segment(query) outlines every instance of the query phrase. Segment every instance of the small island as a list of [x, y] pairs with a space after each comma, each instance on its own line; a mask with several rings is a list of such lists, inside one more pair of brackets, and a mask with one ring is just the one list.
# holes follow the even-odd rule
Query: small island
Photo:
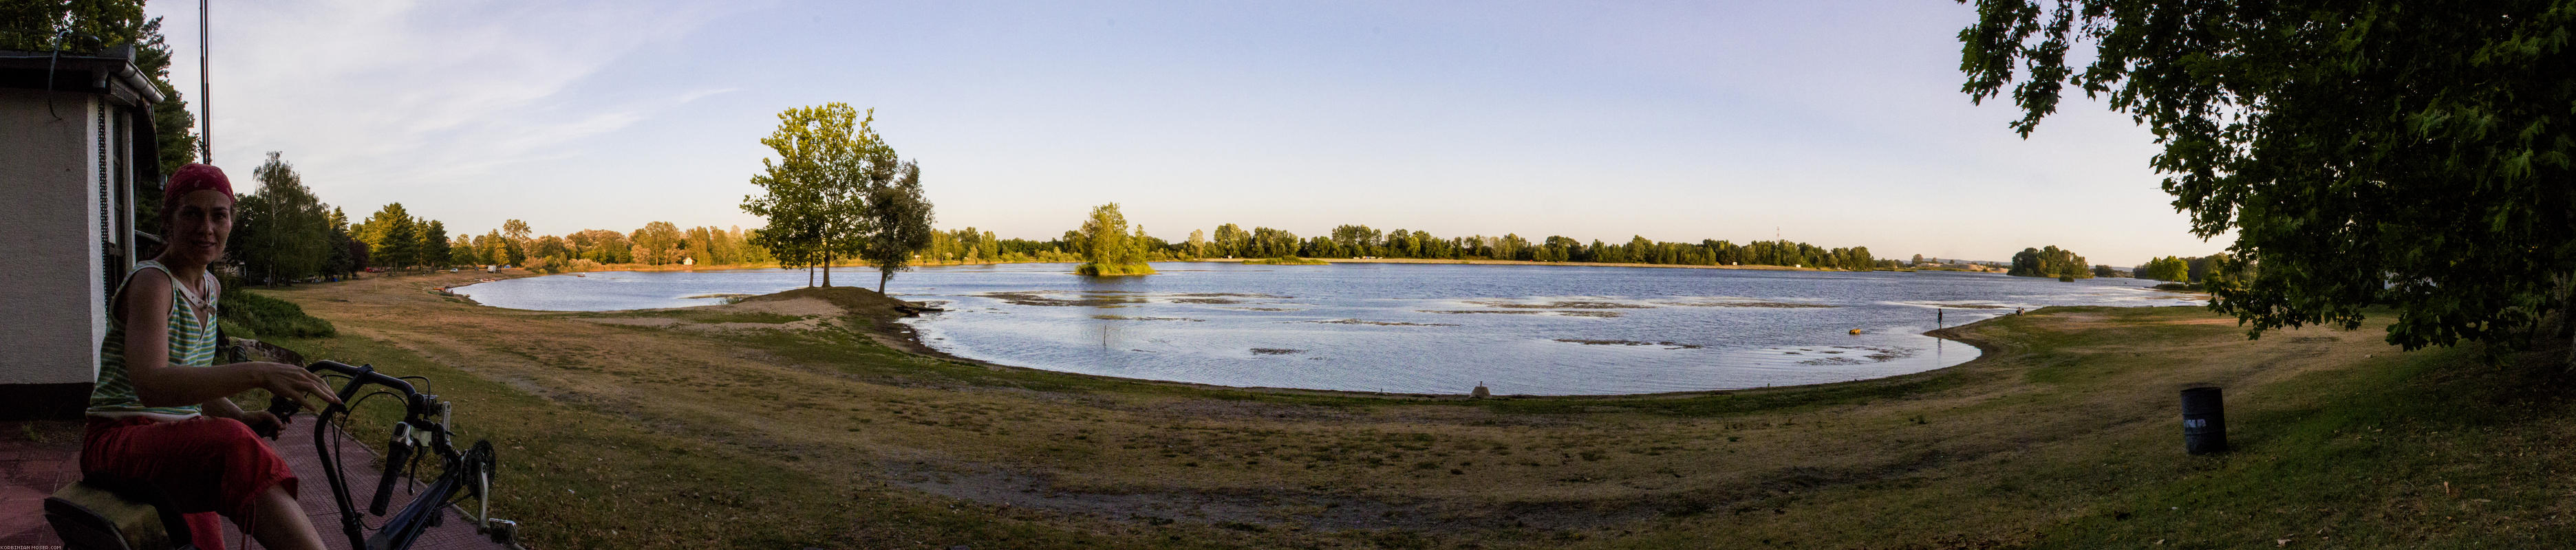
[[2086, 258], [2067, 250], [2050, 245], [2043, 248], [2028, 248], [2014, 255], [2007, 275], [2029, 277], [2055, 277], [2062, 281], [2071, 282], [2077, 279], [2087, 279], [2095, 277], [2096, 273], [2088, 268]]
[[1248, 265], [1327, 265], [1331, 263], [1325, 260], [1293, 256], [1278, 257], [1259, 259], [1249, 259], [1239, 262]]
[[1127, 222], [1116, 203], [1109, 203], [1094, 208], [1077, 233], [1069, 236], [1086, 262], [1076, 267], [1075, 274], [1087, 276], [1110, 276], [1149, 275], [1157, 272], [1146, 262], [1144, 246], [1148, 238], [1141, 226], [1134, 227], [1131, 235]]

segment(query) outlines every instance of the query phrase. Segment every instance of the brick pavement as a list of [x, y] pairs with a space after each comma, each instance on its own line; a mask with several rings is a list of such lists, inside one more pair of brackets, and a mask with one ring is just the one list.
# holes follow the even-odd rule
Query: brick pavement
[[[0, 423], [9, 433], [0, 434], [0, 547], [55, 548], [61, 544], [42, 514], [42, 500], [56, 490], [78, 480], [79, 423], [75, 421], [40, 421], [32, 423]], [[302, 415], [274, 444], [300, 478], [299, 500], [331, 548], [347, 548], [327, 481], [322, 477], [321, 454], [315, 450], [310, 415]], [[451, 507], [441, 512], [449, 515], [440, 526], [430, 528], [414, 547], [424, 550], [504, 549], [478, 534], [460, 512]], [[358, 506], [364, 506], [379, 477], [372, 452], [342, 434], [345, 455], [340, 460]], [[243, 548], [241, 535], [227, 520], [224, 546], [236, 549]], [[395, 507], [410, 499], [398, 489]], [[33, 440], [26, 434], [33, 434], [45, 440]]]

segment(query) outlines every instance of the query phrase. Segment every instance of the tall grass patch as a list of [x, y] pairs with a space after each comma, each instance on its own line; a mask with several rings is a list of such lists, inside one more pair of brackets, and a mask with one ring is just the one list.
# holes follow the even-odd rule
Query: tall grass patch
[[337, 331], [331, 322], [308, 315], [294, 303], [253, 293], [239, 288], [227, 287], [219, 298], [219, 314], [228, 335], [245, 338], [317, 338], [334, 336]]

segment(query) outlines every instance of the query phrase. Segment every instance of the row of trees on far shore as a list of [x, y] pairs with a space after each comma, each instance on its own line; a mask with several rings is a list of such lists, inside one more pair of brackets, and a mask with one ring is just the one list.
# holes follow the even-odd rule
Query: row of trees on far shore
[[1828, 248], [1785, 240], [1752, 242], [1740, 245], [1726, 240], [1705, 240], [1695, 243], [1656, 241], [1637, 236], [1623, 243], [1587, 242], [1564, 236], [1550, 236], [1535, 242], [1518, 235], [1439, 237], [1425, 231], [1397, 229], [1383, 231], [1364, 225], [1339, 225], [1325, 235], [1303, 238], [1284, 230], [1256, 226], [1248, 231], [1231, 223], [1218, 226], [1211, 237], [1194, 230], [1189, 240], [1163, 246], [1178, 256], [1253, 258], [1298, 257], [1327, 258], [1374, 257], [1382, 258], [1692, 265], [1764, 265], [1859, 270], [1900, 267], [1899, 261], [1875, 259], [1866, 247]]
[[2181, 257], [2169, 256], [2153, 259], [2138, 268], [2137, 278], [2176, 282], [2188, 282], [2206, 284], [2214, 280], [2222, 281], [2242, 275], [2248, 268], [2224, 252], [2208, 256], [2196, 257]]
[[579, 271], [620, 264], [766, 265], [778, 262], [768, 249], [757, 244], [756, 231], [706, 226], [683, 229], [670, 222], [654, 221], [630, 232], [588, 228], [563, 235], [534, 236], [526, 221], [513, 219], [480, 235], [452, 234], [444, 222], [412, 214], [402, 203], [387, 204], [361, 222], [351, 223], [343, 210], [321, 202], [281, 154], [273, 151], [253, 173], [259, 189], [239, 195], [236, 228], [227, 244], [227, 256], [239, 274], [256, 282], [275, 283], [319, 277], [345, 276], [370, 268], [397, 270], [417, 268], [440, 269], [463, 266], [515, 265], [539, 272]]

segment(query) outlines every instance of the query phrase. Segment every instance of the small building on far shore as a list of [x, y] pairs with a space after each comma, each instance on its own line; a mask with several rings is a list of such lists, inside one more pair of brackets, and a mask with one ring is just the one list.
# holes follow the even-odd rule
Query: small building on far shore
[[0, 419], [79, 418], [97, 374], [99, 344], [107, 329], [106, 302], [110, 292], [146, 246], [137, 230], [135, 206], [138, 194], [160, 192], [161, 177], [150, 106], [164, 98], [134, 63], [134, 50], [126, 45], [91, 53], [0, 51], [0, 257], [10, 261], [6, 283], [0, 283], [0, 310], [10, 317], [0, 324]]

